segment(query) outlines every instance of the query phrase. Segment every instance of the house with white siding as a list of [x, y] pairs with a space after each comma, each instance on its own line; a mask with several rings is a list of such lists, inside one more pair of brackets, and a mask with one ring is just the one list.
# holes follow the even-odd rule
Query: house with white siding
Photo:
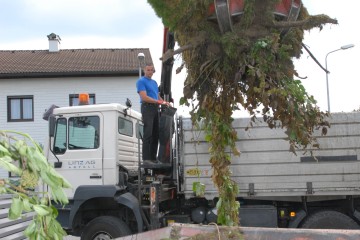
[[[128, 49], [60, 49], [60, 37], [55, 34], [48, 35], [49, 43], [49, 50], [0, 50], [0, 130], [14, 130], [27, 133], [35, 140], [43, 145], [48, 131], [48, 122], [43, 119], [43, 115], [52, 104], [62, 107], [77, 105], [79, 93], [89, 93], [91, 103], [124, 103], [129, 98], [133, 105], [132, 109], [139, 111], [140, 107], [139, 97], [136, 91], [136, 82], [139, 77], [139, 66], [138, 53], [144, 53], [146, 63], [152, 63], [152, 59], [148, 48]], [[5, 173], [0, 171], [0, 180]]]

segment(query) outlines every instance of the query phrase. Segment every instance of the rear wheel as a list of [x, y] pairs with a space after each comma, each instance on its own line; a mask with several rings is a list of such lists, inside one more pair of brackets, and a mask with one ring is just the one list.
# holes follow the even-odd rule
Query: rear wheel
[[336, 211], [326, 210], [328, 211], [321, 211], [314, 213], [305, 219], [303, 223], [301, 224], [301, 228], [316, 229], [360, 229], [360, 227], [353, 219], [346, 215], [340, 212]]
[[81, 236], [81, 240], [105, 240], [112, 239], [132, 234], [129, 228], [123, 221], [118, 218], [111, 216], [102, 216], [94, 219], [87, 224], [83, 231]]

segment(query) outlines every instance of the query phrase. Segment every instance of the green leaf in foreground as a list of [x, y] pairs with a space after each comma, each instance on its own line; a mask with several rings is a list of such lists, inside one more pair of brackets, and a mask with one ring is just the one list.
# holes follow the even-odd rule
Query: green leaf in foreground
[[[44, 240], [63, 239], [66, 233], [56, 219], [58, 212], [52, 205], [51, 199], [63, 205], [69, 203], [63, 188], [69, 188], [72, 186], [60, 175], [59, 175], [47, 161], [39, 145], [27, 134], [14, 131], [0, 130], [0, 167], [12, 173], [13, 176], [19, 176], [19, 180], [15, 181], [7, 179], [0, 179], [0, 194], [14, 194], [8, 216], [11, 219], [17, 219], [23, 216], [23, 212], [36, 212], [33, 220], [23, 232], [30, 240]], [[38, 183], [46, 183], [50, 192], [43, 192], [39, 193], [34, 190], [40, 187]]]
[[17, 197], [16, 197], [12, 199], [12, 203], [10, 208], [9, 211], [8, 217], [13, 220], [19, 218], [21, 215], [23, 209], [23, 205], [21, 199]]

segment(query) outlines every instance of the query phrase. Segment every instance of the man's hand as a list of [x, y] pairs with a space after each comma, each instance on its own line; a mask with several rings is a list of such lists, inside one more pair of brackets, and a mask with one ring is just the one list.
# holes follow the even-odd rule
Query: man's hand
[[170, 106], [170, 103], [162, 100], [158, 100], [157, 102], [159, 105], [163, 105]]

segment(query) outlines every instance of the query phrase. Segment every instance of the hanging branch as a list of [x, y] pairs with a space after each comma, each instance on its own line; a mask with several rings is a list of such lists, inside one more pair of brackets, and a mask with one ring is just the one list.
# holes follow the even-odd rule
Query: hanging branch
[[290, 27], [303, 28], [304, 30], [308, 30], [313, 28], [316, 27], [322, 28], [322, 25], [329, 24], [338, 24], [338, 21], [329, 17], [326, 15], [317, 15], [313, 16], [309, 16], [307, 19], [296, 21], [273, 21], [269, 23], [265, 23], [265, 27], [266, 26], [274, 28], [292, 28]]
[[172, 49], [167, 50], [160, 59], [163, 62], [165, 62], [172, 57], [185, 51], [190, 49], [194, 48], [192, 44], [188, 44], [188, 45], [183, 46], [175, 50], [170, 50]]
[[329, 71], [321, 65], [311, 52], [306, 46], [303, 42], [302, 45], [307, 52], [308, 52], [310, 56], [320, 67], [321, 68], [327, 73], [329, 73]]

